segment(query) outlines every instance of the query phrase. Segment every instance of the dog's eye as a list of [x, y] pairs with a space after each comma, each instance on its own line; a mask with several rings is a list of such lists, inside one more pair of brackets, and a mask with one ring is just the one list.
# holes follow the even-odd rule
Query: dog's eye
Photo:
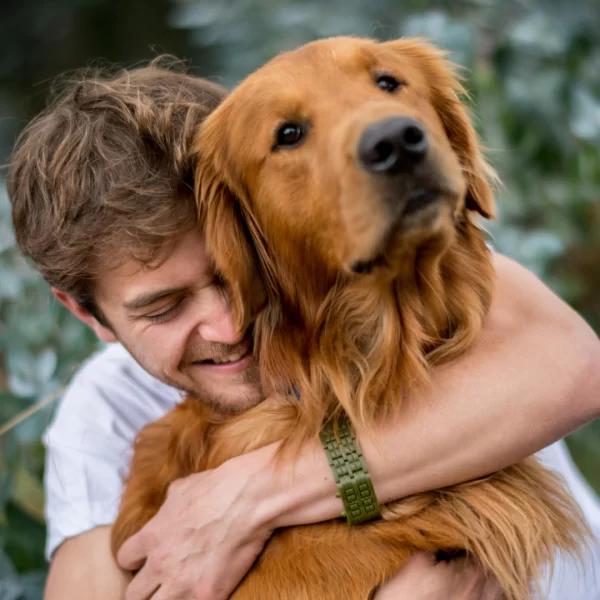
[[394, 92], [403, 85], [401, 82], [394, 77], [390, 75], [380, 75], [376, 77], [376, 83], [379, 88], [389, 93], [393, 93]]
[[286, 147], [288, 148], [297, 146], [303, 139], [306, 133], [305, 127], [300, 124], [291, 122], [287, 122], [280, 126], [276, 132], [274, 148], [275, 149], [282, 147]]

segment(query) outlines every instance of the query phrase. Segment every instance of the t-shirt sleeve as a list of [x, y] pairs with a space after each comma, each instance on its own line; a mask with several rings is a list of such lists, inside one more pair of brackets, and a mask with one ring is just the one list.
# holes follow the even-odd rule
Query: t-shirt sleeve
[[571, 457], [564, 441], [554, 443], [537, 454], [544, 465], [553, 470], [560, 476], [579, 506], [592, 533], [592, 537], [586, 548], [582, 549], [580, 557], [572, 557], [561, 554], [557, 556], [553, 571], [547, 571], [542, 580], [543, 600], [600, 600], [600, 500], [579, 471]]
[[46, 556], [49, 561], [54, 552], [66, 539], [76, 536], [99, 526], [111, 524], [116, 518], [121, 493], [126, 461], [119, 460], [119, 466], [104, 456], [85, 453], [81, 450], [57, 443], [51, 443], [47, 445], [45, 481], [47, 535], [46, 544]]
[[64, 540], [103, 525], [109, 525], [115, 520], [132, 453], [132, 443], [140, 429], [147, 423], [161, 417], [180, 400], [182, 394], [146, 374], [119, 345], [102, 351], [85, 364], [74, 378], [60, 401], [51, 424], [43, 437], [46, 450], [45, 482], [47, 534], [46, 555], [49, 560]]

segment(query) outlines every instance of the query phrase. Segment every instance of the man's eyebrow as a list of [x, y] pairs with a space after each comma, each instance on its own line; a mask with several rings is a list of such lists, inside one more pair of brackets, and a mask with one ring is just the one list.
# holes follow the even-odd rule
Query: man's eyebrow
[[123, 304], [124, 308], [128, 310], [135, 310], [149, 306], [162, 299], [169, 296], [184, 292], [188, 288], [182, 287], [178, 287], [169, 289], [146, 293]]

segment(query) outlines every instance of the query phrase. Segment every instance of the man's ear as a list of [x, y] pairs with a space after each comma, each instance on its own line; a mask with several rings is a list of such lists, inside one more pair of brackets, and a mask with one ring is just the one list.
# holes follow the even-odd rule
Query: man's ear
[[460, 97], [468, 96], [457, 74], [457, 67], [446, 58], [446, 53], [420, 39], [405, 38], [382, 44], [387, 48], [412, 61], [424, 75], [430, 90], [430, 100], [439, 115], [451, 145], [459, 159], [467, 185], [466, 209], [479, 212], [486, 219], [493, 219], [495, 215], [495, 206], [493, 188], [498, 179], [494, 169], [486, 162], [475, 130], [472, 125], [466, 108]]
[[101, 341], [109, 343], [119, 341], [112, 330], [99, 322], [88, 310], [84, 308], [69, 295], [53, 287], [52, 292], [55, 298], [73, 314], [79, 319], [90, 327]]

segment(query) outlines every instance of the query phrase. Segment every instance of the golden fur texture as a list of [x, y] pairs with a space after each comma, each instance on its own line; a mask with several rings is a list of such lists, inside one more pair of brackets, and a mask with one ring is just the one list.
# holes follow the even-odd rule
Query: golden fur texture
[[[171, 480], [218, 465], [229, 458], [281, 439], [288, 450], [317, 435], [324, 422], [346, 414], [365, 436], [376, 423], [396, 414], [406, 394], [427, 383], [430, 366], [462, 354], [479, 335], [493, 292], [493, 269], [488, 251], [472, 214], [493, 217], [493, 172], [486, 163], [460, 97], [465, 92], [442, 53], [416, 39], [381, 43], [351, 37], [319, 41], [276, 58], [244, 81], [207, 120], [198, 137], [197, 194], [209, 250], [230, 287], [231, 298], [240, 324], [254, 311], [253, 285], [258, 275], [265, 285], [266, 302], [255, 322], [255, 343], [267, 400], [243, 414], [222, 419], [212, 414], [192, 397], [161, 420], [146, 427], [138, 437], [130, 477], [113, 534], [113, 550], [152, 517], [163, 502]], [[352, 528], [339, 521], [277, 531], [233, 599], [364, 599], [417, 550], [465, 549], [501, 582], [508, 600], [525, 600], [542, 567], [551, 563], [557, 551], [577, 552], [586, 534], [575, 505], [552, 474], [530, 459], [481, 480], [422, 494], [385, 506], [383, 520]], [[415, 119], [427, 134], [428, 153], [422, 164], [389, 177], [367, 171], [357, 158], [357, 146], [371, 124], [398, 117]], [[281, 127], [300, 123], [305, 134], [300, 143], [282, 147], [278, 143]], [[406, 206], [424, 191], [435, 194], [435, 202], [412, 213]], [[378, 87], [382, 76], [400, 83], [393, 91]]]

